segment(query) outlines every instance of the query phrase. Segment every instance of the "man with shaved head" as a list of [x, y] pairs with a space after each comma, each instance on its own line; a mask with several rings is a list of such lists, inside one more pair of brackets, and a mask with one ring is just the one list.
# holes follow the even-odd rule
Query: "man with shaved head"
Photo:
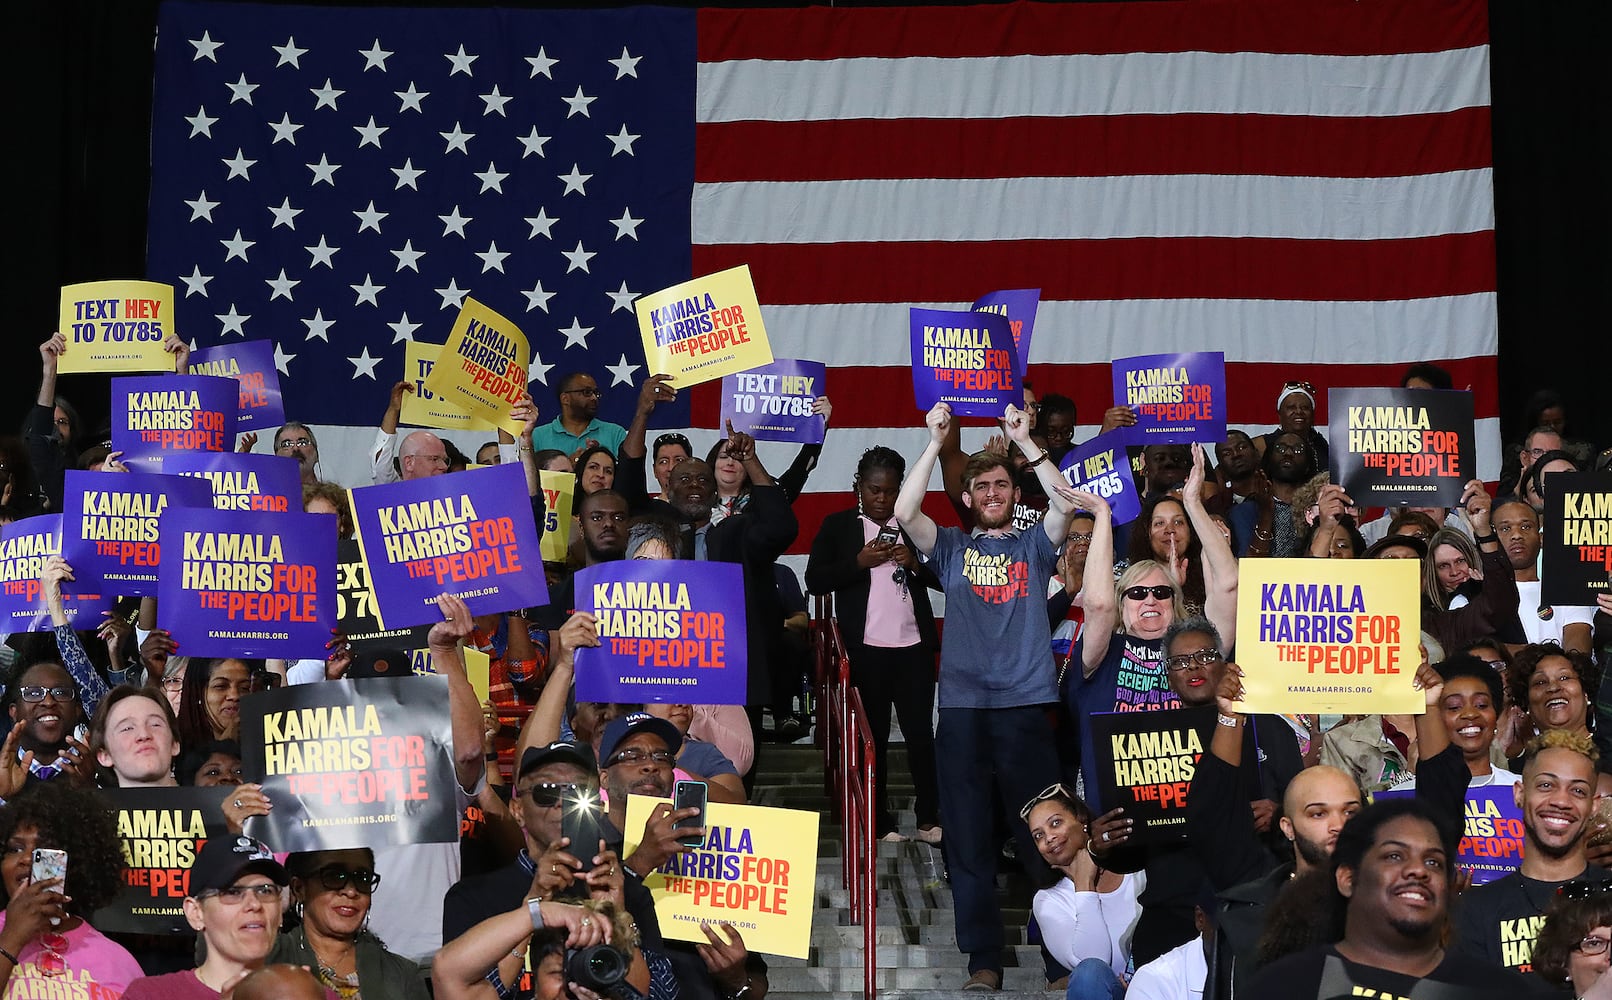
[[[1198, 762], [1187, 800], [1187, 832], [1222, 903], [1218, 924], [1219, 946], [1213, 951], [1210, 970], [1220, 997], [1243, 991], [1257, 970], [1258, 943], [1264, 930], [1266, 910], [1283, 886], [1297, 874], [1328, 870], [1339, 834], [1348, 819], [1363, 808], [1363, 794], [1352, 777], [1338, 768], [1320, 766], [1303, 769], [1286, 787], [1278, 827], [1294, 849], [1291, 862], [1279, 860], [1257, 837], [1254, 816], [1240, 793], [1240, 771], [1248, 719], [1238, 703], [1242, 700], [1241, 669], [1229, 662], [1224, 669], [1216, 700], [1219, 719], [1208, 750]], [[1430, 710], [1415, 718], [1422, 756], [1417, 772], [1416, 794], [1459, 823], [1470, 772], [1459, 748], [1451, 743], [1440, 711]], [[1429, 707], [1438, 705], [1443, 682], [1424, 661], [1416, 677]]]
[[323, 987], [306, 967], [280, 964], [263, 967], [246, 975], [235, 987], [233, 993], [234, 1000], [323, 1000], [332, 994]]
[[445, 445], [437, 435], [428, 431], [415, 431], [404, 438], [399, 450], [399, 461], [401, 477], [403, 481], [440, 475], [446, 472], [449, 464]]
[[1545, 920], [1544, 911], [1562, 886], [1577, 879], [1604, 883], [1612, 874], [1587, 862], [1589, 827], [1594, 816], [1597, 779], [1596, 751], [1589, 736], [1553, 729], [1528, 742], [1522, 779], [1512, 791], [1521, 811], [1524, 830], [1523, 858], [1519, 871], [1468, 891], [1456, 913], [1457, 942], [1453, 948], [1459, 953], [1525, 973], [1531, 971], [1534, 943]]

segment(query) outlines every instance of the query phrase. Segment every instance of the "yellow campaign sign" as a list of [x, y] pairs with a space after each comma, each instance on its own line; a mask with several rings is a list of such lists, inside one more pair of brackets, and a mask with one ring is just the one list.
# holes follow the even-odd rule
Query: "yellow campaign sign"
[[[708, 943], [701, 925], [728, 923], [740, 931], [748, 951], [807, 959], [814, 911], [819, 815], [815, 812], [713, 802], [708, 805], [706, 844], [675, 856], [643, 880], [652, 894], [662, 935], [674, 940]], [[630, 856], [638, 844], [653, 808], [667, 800], [634, 795], [628, 801], [623, 856]]]
[[1407, 560], [1244, 559], [1239, 568], [1236, 661], [1244, 672], [1245, 710], [1251, 713], [1347, 713], [1421, 714], [1426, 697], [1412, 686], [1420, 660], [1420, 619], [1419, 562]]
[[743, 265], [682, 283], [639, 298], [634, 303], [650, 374], [669, 374], [680, 389], [770, 364], [774, 360], [764, 327], [748, 265]]
[[567, 472], [540, 470], [539, 475], [545, 502], [545, 514], [540, 544], [542, 561], [547, 562], [566, 562], [572, 524], [572, 514], [576, 489], [576, 475]]
[[[479, 704], [486, 701], [490, 696], [490, 655], [465, 644], [461, 650], [467, 676]], [[408, 650], [408, 654], [411, 672], [417, 675], [433, 675], [437, 673], [429, 648]]]
[[399, 422], [405, 425], [454, 430], [491, 431], [496, 428], [486, 420], [478, 418], [444, 398], [431, 392], [425, 387], [443, 347], [411, 340], [405, 346], [405, 377], [415, 384], [415, 393], [404, 393]]
[[428, 377], [420, 388], [473, 416], [518, 435], [521, 424], [510, 417], [510, 410], [526, 389], [530, 353], [527, 339], [514, 323], [472, 298], [467, 297], [446, 342], [442, 347]]
[[173, 329], [174, 286], [165, 283], [135, 280], [110, 280], [69, 285], [61, 287], [58, 327], [66, 342], [66, 351], [58, 360], [58, 373], [174, 371], [174, 358], [163, 349], [163, 340]]

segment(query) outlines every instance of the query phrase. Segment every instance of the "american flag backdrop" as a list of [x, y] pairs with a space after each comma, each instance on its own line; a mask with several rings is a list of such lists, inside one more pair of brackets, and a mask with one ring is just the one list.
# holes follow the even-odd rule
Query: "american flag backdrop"
[[[1328, 386], [1396, 385], [1406, 364], [1435, 360], [1475, 392], [1481, 477], [1498, 476], [1497, 330], [1486, 7], [1481, 0], [1206, 1], [871, 9], [510, 11], [306, 8], [167, 2], [159, 29], [148, 277], [177, 285], [179, 331], [202, 347], [244, 338], [276, 341], [288, 415], [319, 425], [375, 426], [410, 337], [440, 344], [466, 291], [519, 323], [533, 342], [533, 392], [548, 419], [561, 373], [586, 368], [607, 392], [602, 413], [625, 424], [645, 372], [629, 299], [694, 275], [750, 263], [775, 355], [826, 361], [834, 413], [822, 462], [800, 503], [803, 552], [821, 515], [846, 505], [854, 460], [874, 442], [915, 455], [924, 440], [908, 374], [907, 306], [957, 308], [998, 287], [1043, 289], [1028, 374], [1038, 389], [1073, 396], [1087, 437], [1109, 404], [1111, 358], [1194, 349], [1226, 352], [1230, 423], [1260, 432], [1274, 425], [1277, 390], [1290, 377], [1317, 384], [1322, 427]], [[327, 478], [362, 484], [369, 430], [321, 431]], [[715, 427], [717, 388], [702, 386], [655, 423]], [[762, 457], [781, 470], [791, 454], [769, 445]]]

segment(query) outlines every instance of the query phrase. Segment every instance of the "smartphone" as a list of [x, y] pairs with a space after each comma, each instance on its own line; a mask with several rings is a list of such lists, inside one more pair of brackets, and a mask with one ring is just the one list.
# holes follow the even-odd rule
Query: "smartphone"
[[602, 810], [600, 801], [592, 795], [579, 795], [564, 799], [562, 806], [561, 836], [569, 838], [569, 845], [565, 851], [582, 862], [585, 871], [592, 869], [592, 859], [599, 851], [599, 842], [603, 837], [600, 821]]
[[63, 884], [55, 887], [52, 891], [63, 892], [67, 870], [68, 852], [52, 849], [35, 849], [32, 856], [31, 882], [36, 883], [49, 879], [63, 879]]
[[[674, 786], [673, 805], [674, 812], [690, 808], [698, 808], [699, 814], [684, 820], [673, 830], [689, 829], [697, 830], [706, 826], [706, 808], [708, 800], [708, 787], [704, 781], [678, 780]], [[700, 847], [704, 839], [700, 833], [692, 832], [678, 838], [680, 843], [690, 847]]]
[[899, 529], [893, 526], [886, 526], [881, 528], [876, 539], [880, 544], [897, 544], [901, 542], [901, 537]]

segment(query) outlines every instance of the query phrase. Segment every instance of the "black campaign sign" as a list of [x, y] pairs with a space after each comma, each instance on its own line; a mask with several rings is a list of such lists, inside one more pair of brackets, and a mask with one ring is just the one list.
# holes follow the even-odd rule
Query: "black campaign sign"
[[1131, 842], [1144, 844], [1177, 842], [1185, 837], [1187, 791], [1207, 742], [1201, 731], [1202, 713], [1179, 709], [1161, 711], [1101, 713], [1088, 716], [1092, 728], [1099, 796], [1105, 810], [1123, 807], [1127, 817], [1135, 821]]
[[348, 639], [355, 654], [376, 648], [413, 650], [427, 648], [430, 624], [394, 629], [383, 629], [378, 618], [367, 566], [357, 539], [342, 539], [337, 542], [337, 603], [339, 626]]
[[279, 852], [457, 842], [459, 823], [447, 678], [432, 676], [333, 681], [295, 686], [251, 695], [242, 701], [241, 737], [246, 780], [260, 782], [273, 807], [270, 815], [248, 819], [246, 831]]
[[94, 924], [100, 931], [154, 934], [193, 933], [183, 913], [182, 902], [189, 893], [190, 871], [196, 856], [209, 837], [229, 836], [221, 808], [229, 788], [164, 787], [160, 788], [111, 788], [102, 792], [114, 812], [126, 868], [123, 888], [111, 903], [95, 912]]
[[1467, 391], [1365, 388], [1329, 390], [1328, 399], [1331, 476], [1359, 507], [1407, 504], [1424, 507], [1457, 506], [1466, 483], [1476, 478], [1473, 396]]
[[1579, 473], [1555, 472], [1544, 476], [1542, 598], [1547, 605], [1595, 605], [1597, 595], [1612, 593], [1612, 472]]

